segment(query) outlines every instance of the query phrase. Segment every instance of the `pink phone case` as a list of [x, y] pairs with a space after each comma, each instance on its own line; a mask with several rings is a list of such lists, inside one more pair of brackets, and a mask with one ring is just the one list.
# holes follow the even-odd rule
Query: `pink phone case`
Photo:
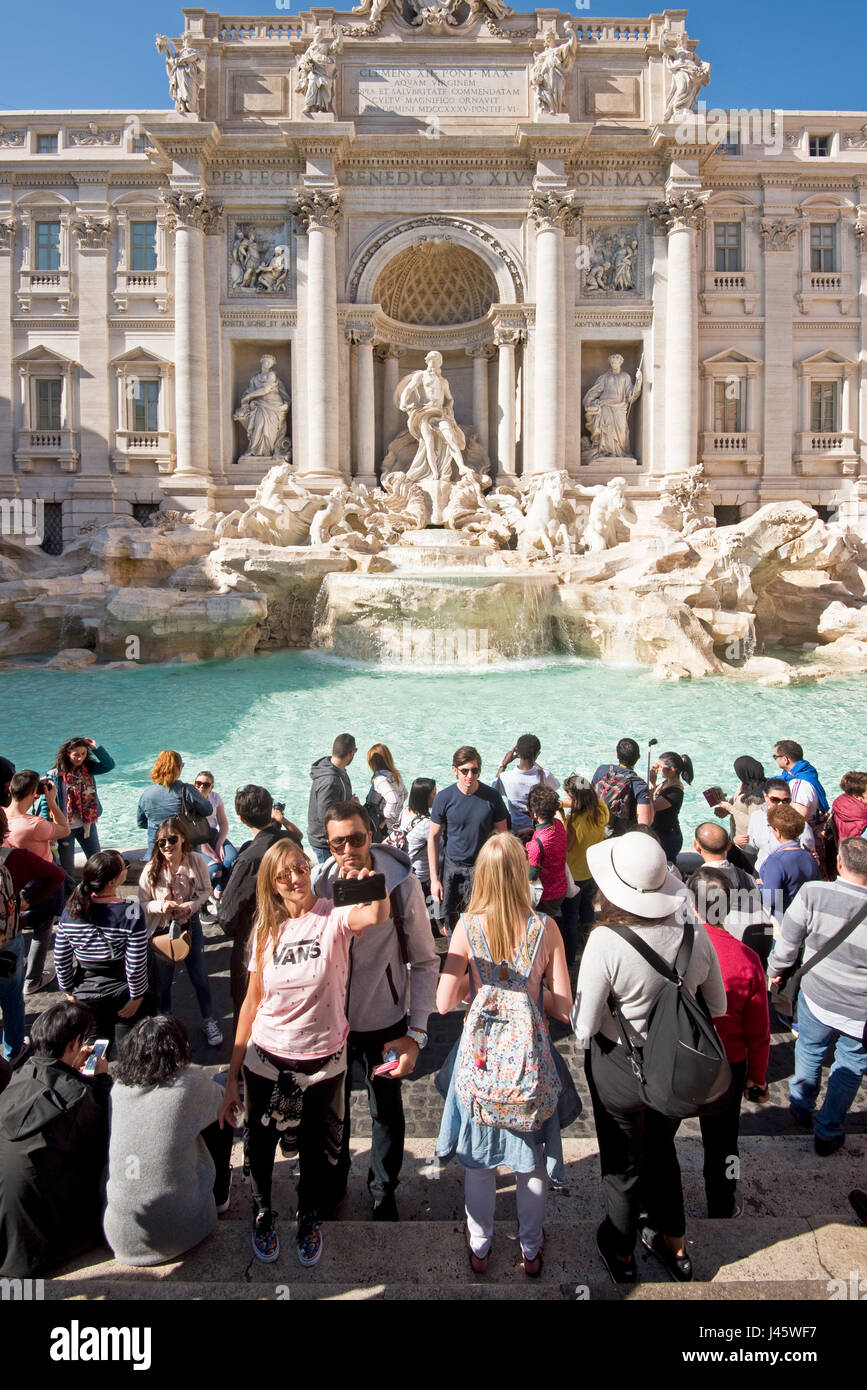
[[389, 1074], [399, 1066], [399, 1058], [393, 1061], [387, 1062], [373, 1069], [372, 1075], [377, 1076]]

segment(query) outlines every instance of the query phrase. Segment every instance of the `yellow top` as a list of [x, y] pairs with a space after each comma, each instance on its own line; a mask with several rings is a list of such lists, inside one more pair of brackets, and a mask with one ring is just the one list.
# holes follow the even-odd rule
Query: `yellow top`
[[610, 815], [608, 806], [604, 801], [600, 801], [601, 818], [594, 821], [589, 814], [571, 816], [568, 811], [563, 813], [568, 833], [571, 832], [569, 846], [567, 850], [567, 864], [576, 884], [591, 878], [586, 855], [587, 849], [603, 840]]

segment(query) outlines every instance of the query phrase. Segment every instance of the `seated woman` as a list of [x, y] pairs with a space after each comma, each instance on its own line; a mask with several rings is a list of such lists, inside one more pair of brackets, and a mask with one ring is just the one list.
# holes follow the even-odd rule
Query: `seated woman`
[[177, 1019], [159, 1016], [145, 1019], [123, 1040], [111, 1098], [111, 1126], [104, 1234], [117, 1259], [127, 1265], [149, 1266], [175, 1259], [204, 1239], [216, 1226], [219, 1212], [228, 1210], [232, 1130], [217, 1123], [224, 1092], [209, 1073], [191, 1065], [190, 1044], [185, 1026]]
[[213, 890], [214, 903], [218, 903], [223, 888], [228, 880], [229, 873], [238, 856], [238, 851], [228, 838], [229, 830], [224, 801], [220, 794], [214, 790], [214, 774], [204, 769], [195, 776], [195, 788], [211, 805], [212, 811], [208, 818], [212, 833], [213, 843], [206, 842], [200, 845], [200, 852], [206, 861]]
[[27, 1277], [48, 1273], [81, 1251], [101, 1243], [102, 1179], [108, 1153], [110, 1076], [105, 1058], [98, 1060], [93, 1077], [81, 1074], [92, 1049], [85, 1043], [94, 1028], [92, 1011], [77, 1003], [64, 1002], [45, 1010], [32, 1025], [32, 1055], [16, 1072], [0, 1098], [0, 1276]]

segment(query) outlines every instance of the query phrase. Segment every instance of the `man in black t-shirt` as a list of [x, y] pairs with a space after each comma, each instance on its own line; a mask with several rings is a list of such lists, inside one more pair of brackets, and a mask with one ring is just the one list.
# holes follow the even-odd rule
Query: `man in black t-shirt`
[[[451, 930], [468, 899], [475, 861], [482, 846], [491, 835], [507, 830], [508, 816], [502, 797], [491, 787], [480, 782], [481, 757], [473, 746], [464, 746], [457, 750], [452, 761], [457, 784], [437, 793], [431, 811], [431, 826], [428, 843], [428, 854], [431, 877], [431, 897], [442, 905], [443, 918]], [[444, 845], [442, 880], [439, 873], [439, 860], [441, 841]]]

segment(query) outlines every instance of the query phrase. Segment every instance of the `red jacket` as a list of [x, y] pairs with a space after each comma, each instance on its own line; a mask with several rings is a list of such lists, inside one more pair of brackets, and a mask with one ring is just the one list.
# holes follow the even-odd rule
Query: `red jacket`
[[748, 1061], [747, 1075], [750, 1081], [765, 1086], [770, 1044], [770, 1028], [766, 977], [758, 955], [723, 928], [707, 925], [706, 930], [717, 954], [727, 997], [726, 1015], [713, 1019], [730, 1063]]
[[867, 804], [859, 798], [846, 794], [842, 794], [834, 800], [832, 807], [832, 815], [839, 842], [848, 837], [860, 837], [867, 826]]

